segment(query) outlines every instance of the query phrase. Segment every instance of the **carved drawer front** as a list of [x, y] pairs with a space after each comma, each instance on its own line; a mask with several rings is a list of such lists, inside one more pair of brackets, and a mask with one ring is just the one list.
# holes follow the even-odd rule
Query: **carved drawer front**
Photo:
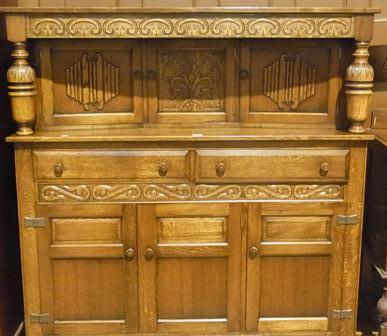
[[234, 88], [235, 76], [234, 41], [182, 41], [176, 42], [170, 41], [148, 43], [147, 62], [148, 69], [145, 75], [148, 89], [149, 103], [149, 118], [151, 122], [193, 122], [230, 121], [234, 120]]
[[196, 158], [196, 180], [200, 182], [224, 181], [244, 181], [248, 182], [256, 180], [267, 180], [274, 181], [285, 180], [289, 181], [296, 180], [315, 180], [344, 181], [347, 176], [347, 164], [349, 151], [345, 149], [271, 149], [249, 150], [243, 149], [223, 150], [198, 150]]
[[77, 151], [73, 150], [47, 151], [33, 151], [35, 178], [39, 180], [50, 179], [128, 179], [139, 180], [143, 179], [162, 180], [185, 180], [187, 173], [187, 151], [180, 150], [160, 151], [130, 150], [95, 150], [91, 151], [83, 150]]
[[138, 123], [142, 121], [141, 111], [142, 107], [142, 97], [141, 62], [140, 48], [133, 42], [110, 41], [105, 43], [90, 41], [62, 41], [48, 44], [43, 41], [40, 46], [42, 83], [42, 103], [44, 122], [49, 125], [112, 124]]
[[331, 41], [307, 42], [294, 42], [273, 43], [273, 41], [260, 41], [252, 42], [243, 42], [241, 53], [241, 69], [239, 75], [240, 79], [241, 97], [240, 105], [242, 121], [255, 123], [266, 122], [318, 123], [323, 122], [334, 122], [338, 94], [340, 89], [338, 80], [339, 76], [339, 48], [337, 42]]

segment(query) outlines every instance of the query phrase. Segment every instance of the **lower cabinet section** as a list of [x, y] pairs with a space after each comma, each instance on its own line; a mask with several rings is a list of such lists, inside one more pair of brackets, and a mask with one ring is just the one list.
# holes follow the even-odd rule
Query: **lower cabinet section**
[[340, 335], [340, 321], [337, 317], [341, 309], [344, 226], [338, 224], [338, 215], [346, 214], [345, 203], [250, 203], [226, 203], [71, 205], [38, 205], [35, 212], [46, 221], [46, 225], [38, 230], [38, 260], [40, 279], [41, 315], [35, 318], [45, 319], [43, 335], [99, 335], [168, 333], [178, 335], [187, 333], [220, 335], [232, 332], [251, 332], [255, 334], [279, 333], [318, 335]]

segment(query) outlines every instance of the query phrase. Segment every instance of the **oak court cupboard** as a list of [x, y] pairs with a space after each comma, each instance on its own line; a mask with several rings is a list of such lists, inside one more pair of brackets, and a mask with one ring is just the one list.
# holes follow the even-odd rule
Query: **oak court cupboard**
[[13, 64], [7, 72], [13, 118], [19, 129], [7, 139], [15, 144], [16, 167], [25, 305], [26, 332], [28, 336], [67, 335], [197, 334], [310, 335], [353, 336], [355, 331], [367, 142], [375, 137], [364, 128], [372, 93], [373, 69], [368, 63], [368, 48], [372, 35], [374, 9], [308, 8], [205, 8], [201, 9], [91, 8], [1, 8], [6, 16], [8, 40], [14, 43]]

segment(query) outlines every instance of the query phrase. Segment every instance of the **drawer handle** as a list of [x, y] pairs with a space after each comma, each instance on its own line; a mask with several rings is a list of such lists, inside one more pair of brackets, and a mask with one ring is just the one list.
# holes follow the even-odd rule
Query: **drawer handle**
[[249, 72], [246, 70], [241, 70], [239, 74], [240, 81], [241, 80], [245, 80], [249, 79]]
[[144, 257], [146, 261], [151, 261], [154, 257], [155, 254], [152, 248], [148, 248], [145, 250]]
[[219, 177], [223, 177], [225, 173], [226, 170], [225, 163], [221, 162], [222, 163], [218, 163], [216, 167], [216, 175]]
[[254, 259], [257, 258], [258, 254], [258, 248], [254, 246], [250, 248], [248, 252], [248, 255], [250, 259]]
[[326, 176], [328, 174], [330, 166], [329, 163], [325, 162], [321, 164], [320, 169], [320, 176]]
[[159, 167], [159, 171], [158, 169], [159, 174], [161, 177], [165, 177], [167, 175], [168, 171], [168, 164], [164, 162], [165, 163], [161, 163]]
[[156, 80], [157, 76], [157, 73], [153, 70], [149, 70], [147, 73], [147, 79], [150, 80]]
[[63, 164], [59, 163], [60, 164], [55, 164], [53, 169], [54, 171], [55, 178], [56, 177], [61, 177], [63, 174], [64, 168]]
[[133, 260], [135, 256], [135, 252], [133, 248], [128, 248], [125, 252], [125, 257], [128, 261], [132, 261]]

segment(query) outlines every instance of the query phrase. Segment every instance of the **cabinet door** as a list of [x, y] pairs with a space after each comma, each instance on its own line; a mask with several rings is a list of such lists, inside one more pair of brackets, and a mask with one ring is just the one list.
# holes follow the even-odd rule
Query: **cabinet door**
[[39, 268], [41, 283], [41, 291], [42, 313], [49, 314], [49, 323], [41, 325], [46, 329], [44, 335], [107, 334], [134, 332], [138, 330], [137, 264], [136, 257], [136, 219], [135, 206], [126, 206], [116, 205], [68, 206], [57, 205], [53, 206], [42, 206], [37, 209], [39, 215], [46, 218], [46, 226], [40, 229], [38, 234], [39, 258]]
[[247, 320], [246, 324], [248, 331], [271, 332], [320, 332], [325, 335], [327, 331], [340, 331], [340, 320], [334, 319], [334, 309], [341, 309], [343, 226], [337, 226], [337, 214], [345, 214], [345, 206], [333, 204], [266, 204], [253, 204], [249, 206], [248, 222], [247, 269]]
[[241, 204], [161, 204], [159, 205], [142, 205], [138, 206], [139, 250], [139, 263], [140, 327], [142, 332], [197, 332], [201, 333], [235, 331], [240, 330], [241, 292], [240, 280], [241, 242]]
[[235, 91], [235, 50], [233, 41], [152, 41], [147, 48], [147, 71], [145, 76], [147, 80], [149, 117], [150, 122], [182, 123], [187, 122], [206, 122], [217, 121], [222, 122], [235, 120], [235, 106], [234, 101]]

